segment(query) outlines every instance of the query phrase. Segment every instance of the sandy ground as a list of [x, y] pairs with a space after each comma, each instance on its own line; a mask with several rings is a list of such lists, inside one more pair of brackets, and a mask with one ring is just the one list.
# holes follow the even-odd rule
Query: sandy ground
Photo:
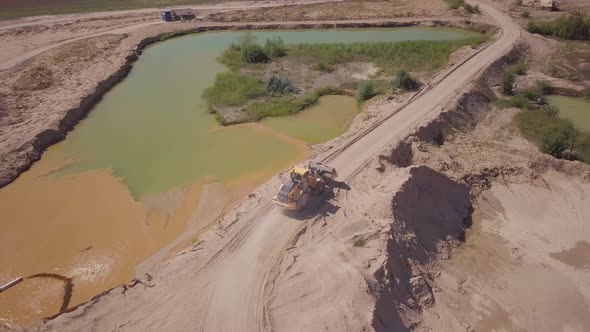
[[491, 81], [483, 87], [466, 85], [501, 56], [505, 55], [519, 39], [520, 31], [510, 18], [482, 2], [482, 9], [496, 20], [504, 31], [497, 41], [434, 79], [419, 93], [404, 100], [376, 100], [372, 111], [367, 113], [365, 121], [352, 124], [359, 134], [346, 136], [317, 148], [316, 155], [338, 169], [340, 177], [333, 194], [301, 214], [288, 215], [268, 204], [284, 173], [259, 188], [191, 246], [179, 252], [148, 275], [99, 296], [92, 301], [30, 330], [38, 331], [101, 330], [296, 331], [464, 331], [589, 331], [590, 271], [588, 234], [590, 168], [584, 164], [556, 160], [538, 153], [533, 145], [519, 136], [511, 122], [516, 110], [497, 111], [489, 102]]
[[[350, 207], [359, 213], [369, 210], [374, 197], [367, 197], [354, 208], [355, 198], [347, 205], [341, 205], [336, 201], [330, 202], [321, 210], [310, 209], [301, 215], [287, 215], [267, 202], [277, 186], [279, 179], [274, 178], [249, 196], [247, 200], [228, 214], [216, 227], [202, 236], [200, 242], [179, 253], [149, 276], [124, 287], [114, 289], [91, 302], [35, 328], [39, 330], [157, 330], [256, 331], [269, 328], [282, 329], [290, 326], [278, 326], [274, 314], [276, 307], [290, 302], [271, 291], [269, 282], [282, 264], [281, 255], [302, 233], [306, 226], [317, 216], [334, 214], [340, 208], [344, 212]], [[328, 149], [321, 157], [339, 170], [339, 180], [347, 182], [339, 185], [337, 191], [370, 191], [372, 186], [355, 185], [371, 161], [389, 145], [403, 137], [422, 121], [435, 118], [446, 103], [486, 66], [509, 51], [519, 36], [519, 30], [508, 18], [485, 4], [480, 5], [496, 19], [505, 30], [500, 38], [465, 62], [460, 64], [435, 79], [399, 111], [390, 110], [394, 116], [385, 119], [379, 126], [371, 128], [348, 141], [340, 148]], [[440, 189], [428, 190], [428, 197], [443, 199], [447, 190], [458, 193], [438, 205], [450, 218], [467, 216], [470, 210], [465, 187], [425, 167], [401, 171], [392, 181], [392, 188], [406, 188], [397, 197], [413, 202], [431, 180], [441, 184]], [[350, 311], [350, 317], [340, 322], [331, 322], [346, 330], [355, 330], [355, 326], [370, 326], [372, 307], [386, 307], [388, 303], [379, 297], [371, 299], [364, 297], [352, 308], [343, 293], [342, 298], [315, 304], [323, 306], [331, 317], [342, 318], [342, 313]], [[411, 205], [401, 204], [393, 209], [393, 214], [412, 223], [424, 217], [436, 217], [426, 211], [407, 209]], [[426, 282], [424, 278], [408, 279], [413, 289], [424, 291]], [[445, 227], [441, 233], [460, 237], [461, 227]], [[313, 325], [314, 318], [301, 319], [301, 324], [314, 330], [324, 325]], [[349, 237], [359, 226], [352, 225], [343, 237]], [[302, 283], [309, 284], [319, 276], [304, 277]], [[386, 274], [376, 275], [375, 280], [381, 282]], [[297, 317], [312, 315], [312, 311], [308, 310]], [[369, 288], [376, 290], [380, 288], [379, 284], [371, 284]], [[364, 279], [350, 274], [358, 283]], [[352, 287], [350, 294], [358, 294], [356, 287]], [[335, 287], [342, 288], [347, 285], [335, 283]], [[357, 323], [352, 322], [356, 317], [361, 317]], [[328, 248], [326, 253], [338, 251]], [[340, 271], [348, 271], [344, 265]], [[343, 282], [348, 279], [340, 277]]]

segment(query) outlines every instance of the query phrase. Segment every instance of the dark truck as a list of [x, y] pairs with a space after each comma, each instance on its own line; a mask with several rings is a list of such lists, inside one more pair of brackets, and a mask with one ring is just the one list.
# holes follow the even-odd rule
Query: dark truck
[[196, 15], [194, 11], [189, 9], [176, 9], [174, 10], [162, 11], [161, 16], [162, 20], [168, 22], [182, 20], [191, 20], [196, 18]]

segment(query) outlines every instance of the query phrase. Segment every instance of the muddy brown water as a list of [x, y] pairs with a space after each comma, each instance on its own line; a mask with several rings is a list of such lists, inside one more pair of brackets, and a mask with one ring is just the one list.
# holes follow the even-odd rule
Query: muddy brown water
[[[0, 190], [0, 267], [0, 285], [18, 276], [28, 276], [39, 273], [55, 273], [72, 279], [74, 286], [70, 306], [84, 302], [103, 291], [129, 281], [133, 276], [137, 265], [182, 234], [202, 198], [208, 201], [194, 231], [204, 228], [218, 217], [222, 209], [255, 188], [274, 174], [307, 157], [307, 143], [319, 143], [340, 135], [357, 112], [356, 103], [351, 96], [323, 96], [317, 105], [295, 116], [266, 120], [259, 123], [220, 128], [206, 111], [206, 104], [200, 97], [203, 90], [212, 83], [216, 74], [227, 69], [215, 61], [216, 56], [244, 32], [214, 32], [173, 39], [146, 49], [127, 79], [112, 90], [84, 121], [63, 142], [51, 147], [35, 165], [10, 185]], [[25, 324], [58, 312], [63, 302], [64, 283], [50, 278], [32, 278], [0, 295], [0, 323]], [[421, 40], [451, 40], [472, 37], [473, 33], [449, 29], [404, 28], [400, 29], [379, 29], [254, 32], [261, 39], [279, 34], [287, 43]]]

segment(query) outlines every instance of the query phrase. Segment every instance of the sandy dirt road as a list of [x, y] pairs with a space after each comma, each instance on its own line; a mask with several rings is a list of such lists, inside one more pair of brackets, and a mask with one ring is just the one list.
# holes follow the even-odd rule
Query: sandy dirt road
[[[100, 36], [108, 34], [126, 34], [146, 27], [167, 23], [160, 20], [156, 14], [160, 12], [161, 8], [150, 8], [146, 9], [93, 13], [62, 15], [45, 16], [28, 18], [0, 23], [0, 33], [7, 30], [35, 25], [45, 25], [62, 24], [70, 22], [100, 19], [105, 19], [123, 17], [127, 14], [138, 15], [149, 15], [154, 17], [144, 22], [121, 25], [114, 24], [113, 28], [100, 31], [82, 34], [75, 34], [70, 38], [65, 38], [27, 47], [24, 52], [15, 52], [0, 45], [0, 70], [8, 69], [26, 60], [57, 47], [76, 41]], [[337, 2], [343, 0], [292, 0], [292, 1], [258, 2], [233, 3], [214, 5], [186, 6], [181, 8], [191, 8], [200, 13], [197, 17], [202, 18], [212, 12], [218, 12], [278, 7], [283, 6], [312, 4], [314, 3]]]
[[[62, 316], [44, 326], [41, 330], [57, 330], [61, 331], [86, 329], [101, 330], [116, 330], [231, 331], [245, 331], [280, 330], [280, 327], [270, 326], [266, 308], [265, 286], [270, 273], [281, 254], [305, 221], [287, 216], [280, 209], [269, 205], [262, 213], [246, 222], [232, 234], [226, 245], [200, 267], [189, 271], [177, 269], [174, 277], [162, 282], [156, 287], [141, 292], [125, 294], [116, 299], [117, 295], [102, 300], [74, 313]], [[494, 19], [502, 29], [501, 36], [492, 44], [453, 70], [435, 86], [426, 89], [404, 108], [375, 128], [349, 144], [328, 159], [327, 163], [339, 170], [339, 181], [345, 181], [388, 146], [395, 143], [422, 121], [436, 114], [448, 100], [459, 92], [492, 62], [508, 52], [521, 36], [520, 28], [506, 15], [484, 3], [478, 3], [483, 11]]]

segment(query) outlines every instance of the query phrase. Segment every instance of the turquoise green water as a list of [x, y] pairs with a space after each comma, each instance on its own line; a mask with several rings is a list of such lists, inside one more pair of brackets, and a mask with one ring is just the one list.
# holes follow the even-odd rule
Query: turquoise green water
[[[227, 69], [215, 60], [221, 51], [245, 33], [228, 31], [197, 34], [169, 40], [148, 48], [135, 65], [129, 77], [107, 94], [86, 119], [72, 133], [65, 142], [63, 150], [79, 162], [63, 170], [68, 173], [102, 168], [112, 168], [115, 175], [122, 178], [136, 198], [169, 190], [201, 179], [231, 180], [257, 172], [279, 170], [294, 162], [302, 154], [293, 143], [278, 138], [271, 133], [248, 126], [215, 130], [216, 124], [212, 116], [207, 114], [205, 102], [200, 97], [204, 89], [212, 83], [216, 74]], [[260, 40], [279, 35], [287, 43], [392, 41], [413, 40], [455, 40], [473, 37], [474, 33], [454, 29], [398, 28], [394, 29], [318, 30], [294, 31], [261, 31], [253, 32]], [[329, 131], [330, 135], [316, 135], [310, 132], [296, 136], [314, 143], [329, 139], [341, 133], [342, 129]], [[286, 132], [294, 132], [283, 119], [276, 125]], [[303, 118], [293, 121], [293, 126], [304, 128]], [[333, 120], [329, 116], [321, 119], [327, 123]]]
[[590, 101], [581, 98], [571, 97], [557, 95], [547, 96], [547, 98], [550, 104], [557, 106], [560, 110], [560, 115], [572, 121], [577, 129], [585, 131], [590, 131]]

